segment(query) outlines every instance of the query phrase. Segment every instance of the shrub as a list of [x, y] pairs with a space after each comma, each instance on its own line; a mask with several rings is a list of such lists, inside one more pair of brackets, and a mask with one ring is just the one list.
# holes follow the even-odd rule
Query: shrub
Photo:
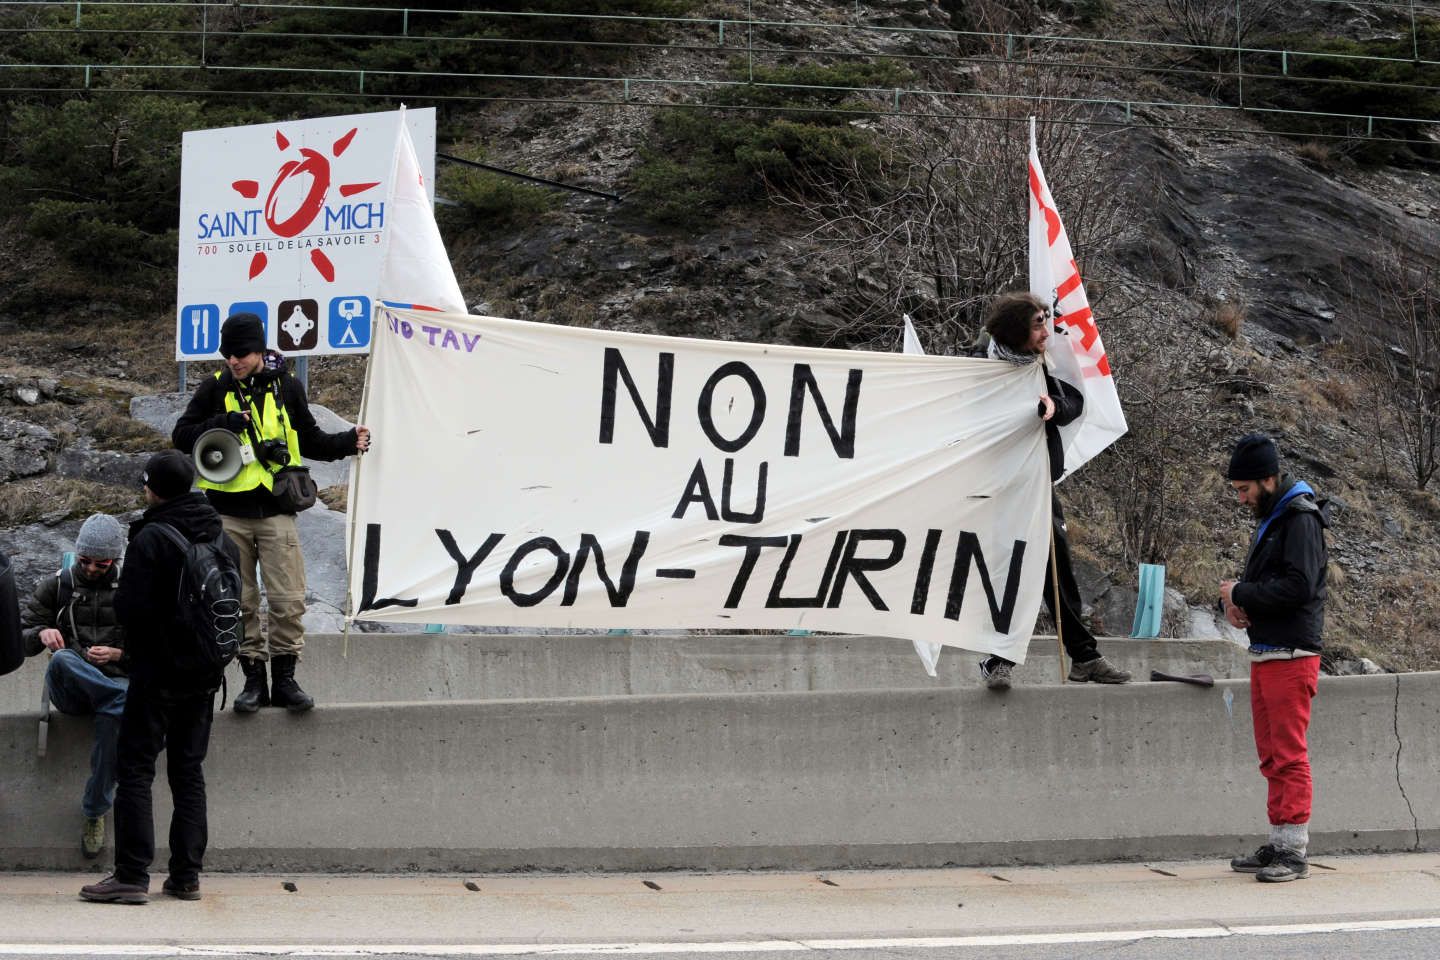
[[463, 229], [513, 224], [538, 215], [555, 206], [556, 195], [544, 187], [529, 184], [498, 174], [472, 168], [459, 167], [447, 170], [443, 182], [443, 195], [457, 205], [441, 207], [441, 218]]
[[[1422, 18], [1417, 21], [1415, 35], [1356, 40], [1323, 35], [1288, 35], [1264, 39], [1262, 46], [1290, 50], [1288, 78], [1251, 82], [1246, 85], [1246, 106], [1262, 106], [1292, 110], [1347, 114], [1363, 117], [1386, 116], [1426, 119], [1440, 116], [1440, 67], [1432, 63], [1440, 54], [1440, 19]], [[1283, 114], [1258, 113], [1259, 120], [1272, 128], [1295, 132], [1367, 134], [1366, 120], [1347, 121], [1343, 129], [1333, 118], [1309, 118]], [[1358, 161], [1373, 163], [1388, 162], [1410, 151], [1433, 158], [1440, 157], [1440, 146], [1373, 142], [1362, 143], [1353, 154]], [[1428, 126], [1400, 121], [1375, 120], [1373, 136], [1421, 140]], [[1308, 57], [1293, 53], [1298, 50], [1327, 54], [1386, 59], [1340, 59], [1320, 56]], [[1412, 60], [1418, 45], [1421, 60]]]
[[95, 272], [125, 271], [139, 265], [167, 267], [176, 261], [176, 230], [160, 235], [151, 234], [131, 223], [116, 221], [110, 208], [101, 203], [43, 199], [32, 204], [26, 227], [32, 236], [49, 241], [54, 249], [72, 263]]
[[[709, 96], [700, 106], [663, 113], [655, 123], [656, 140], [642, 154], [641, 163], [632, 175], [631, 192], [645, 215], [659, 222], [697, 226], [713, 218], [724, 207], [748, 203], [764, 197], [770, 188], [802, 193], [807, 180], [841, 168], [872, 172], [878, 168], [879, 149], [871, 133], [851, 125], [846, 114], [872, 110], [873, 106], [857, 98], [854, 90], [887, 89], [909, 82], [909, 72], [884, 61], [821, 66], [755, 68], [754, 83], [727, 87]], [[751, 72], [743, 60], [731, 63], [731, 74], [747, 78]], [[727, 107], [723, 113], [702, 107]]]

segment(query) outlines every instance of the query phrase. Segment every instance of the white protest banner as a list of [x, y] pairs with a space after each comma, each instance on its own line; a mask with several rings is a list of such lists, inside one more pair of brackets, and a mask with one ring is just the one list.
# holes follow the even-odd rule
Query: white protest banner
[[925, 351], [920, 342], [912, 320], [909, 314], [903, 314], [902, 352], [909, 355], [924, 355]]
[[[390, 111], [184, 133], [183, 139], [176, 345], [176, 360], [218, 358], [219, 326], [231, 313], [250, 312], [261, 316], [269, 345], [291, 355], [365, 353], [369, 346], [373, 291], [380, 268], [399, 112]], [[416, 144], [423, 174], [433, 180], [435, 111], [409, 110], [405, 123]]]
[[557, 628], [807, 629], [883, 635], [965, 647], [1023, 661], [1041, 599], [1050, 523], [1044, 429], [1033, 413], [1041, 371], [984, 361], [682, 339], [571, 328], [458, 314], [381, 308], [361, 418], [374, 430], [375, 447], [359, 461], [351, 495], [350, 589], [355, 618], [366, 620]]
[[[917, 639], [912, 642], [927, 674], [932, 677], [937, 676], [938, 660], [942, 648], [940, 644], [930, 643]], [[916, 356], [925, 355], [925, 350], [920, 342], [909, 313], [903, 315], [902, 353]]]
[[1125, 433], [1127, 426], [1104, 346], [1088, 301], [1073, 251], [1041, 167], [1035, 135], [1035, 121], [1031, 117], [1028, 173], [1029, 191], [1029, 289], [1052, 307], [1058, 330], [1064, 334], [1051, 337], [1046, 352], [1053, 374], [1075, 387], [1084, 397], [1083, 415], [1061, 429], [1067, 477]]

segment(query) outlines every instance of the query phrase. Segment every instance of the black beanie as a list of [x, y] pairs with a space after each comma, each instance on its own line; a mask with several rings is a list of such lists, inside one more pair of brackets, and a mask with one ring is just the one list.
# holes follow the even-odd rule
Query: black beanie
[[1227, 472], [1227, 479], [1233, 481], [1251, 481], [1279, 475], [1279, 459], [1277, 450], [1272, 440], [1262, 434], [1250, 434], [1243, 437], [1236, 443]]
[[169, 500], [189, 492], [195, 477], [195, 470], [190, 459], [176, 450], [166, 450], [154, 455], [147, 461], [142, 478], [142, 483], [163, 500]]
[[266, 344], [264, 326], [259, 316], [253, 313], [237, 313], [226, 319], [222, 325], [220, 337], [220, 352], [222, 357], [243, 356], [266, 351]]

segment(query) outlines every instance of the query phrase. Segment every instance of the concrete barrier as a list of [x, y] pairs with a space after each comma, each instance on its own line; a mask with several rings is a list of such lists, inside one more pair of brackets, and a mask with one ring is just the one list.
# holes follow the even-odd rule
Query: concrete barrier
[[[760, 635], [720, 636], [662, 635], [410, 635], [353, 633], [346, 644], [340, 635], [310, 635], [298, 676], [306, 690], [324, 704], [417, 701], [881, 689], [927, 689], [979, 685], [978, 654], [952, 649], [942, 652], [936, 679], [927, 676], [909, 641], [873, 637]], [[1144, 680], [1152, 669], [1181, 674], [1204, 672], [1219, 678], [1248, 676], [1245, 651], [1224, 641], [1111, 639], [1100, 641], [1106, 655]], [[38, 655], [14, 675], [0, 682], [0, 713], [36, 711], [45, 658]], [[1015, 671], [1017, 684], [1058, 683], [1057, 648], [1054, 638], [1037, 638], [1031, 643], [1026, 663]], [[237, 665], [228, 677], [233, 690], [244, 684]]]
[[[212, 869], [401, 870], [829, 868], [1222, 856], [1258, 844], [1265, 833], [1265, 785], [1256, 768], [1248, 707], [1248, 681], [1229, 680], [1207, 690], [1171, 684], [1028, 686], [1000, 695], [972, 687], [959, 688], [326, 705], [300, 717], [269, 709], [254, 716], [217, 715], [208, 769]], [[1412, 849], [1440, 838], [1440, 674], [1322, 678], [1311, 737], [1316, 789], [1311, 848], [1316, 852]], [[0, 868], [78, 869], [79, 801], [88, 752], [89, 723], [58, 717], [45, 759], [36, 759], [34, 717], [0, 716]], [[162, 842], [169, 801], [162, 786], [156, 793]]]

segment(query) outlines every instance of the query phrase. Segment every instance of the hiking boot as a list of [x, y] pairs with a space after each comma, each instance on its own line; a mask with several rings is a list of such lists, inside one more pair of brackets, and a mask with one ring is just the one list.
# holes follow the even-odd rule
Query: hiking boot
[[177, 882], [172, 878], [167, 878], [162, 885], [161, 893], [177, 899], [188, 901], [197, 901], [201, 899], [201, 895], [198, 881], [186, 883]]
[[1013, 664], [998, 658], [989, 658], [980, 662], [980, 670], [982, 678], [989, 689], [995, 691], [1004, 691], [1010, 689]]
[[1105, 684], [1121, 684], [1129, 682], [1133, 678], [1130, 672], [1117, 668], [1102, 655], [1084, 662], [1073, 662], [1067, 678], [1071, 682], [1093, 682]]
[[97, 883], [83, 886], [80, 891], [80, 897], [84, 900], [92, 902], [136, 904], [146, 904], [149, 900], [147, 887], [136, 884], [123, 883], [112, 875]]
[[1256, 874], [1256, 879], [1261, 882], [1275, 883], [1301, 879], [1308, 877], [1308, 863], [1306, 858], [1287, 850], [1277, 850], [1274, 858], [1270, 864], [1261, 868]]
[[1269, 843], [1260, 847], [1251, 855], [1232, 858], [1230, 862], [1231, 869], [1237, 872], [1255, 874], [1275, 861], [1277, 854], [1276, 848]]
[[244, 690], [236, 696], [232, 704], [232, 710], [237, 713], [255, 713], [260, 707], [270, 705], [271, 700], [267, 685], [265, 661], [241, 657], [240, 662], [245, 678]]
[[82, 853], [88, 859], [94, 859], [98, 857], [104, 845], [105, 839], [105, 828], [103, 816], [94, 818], [86, 817], [82, 838]]
[[274, 656], [271, 661], [272, 681], [271, 702], [276, 706], [284, 707], [292, 713], [307, 711], [314, 707], [314, 699], [303, 691], [293, 677], [297, 659], [296, 654]]

